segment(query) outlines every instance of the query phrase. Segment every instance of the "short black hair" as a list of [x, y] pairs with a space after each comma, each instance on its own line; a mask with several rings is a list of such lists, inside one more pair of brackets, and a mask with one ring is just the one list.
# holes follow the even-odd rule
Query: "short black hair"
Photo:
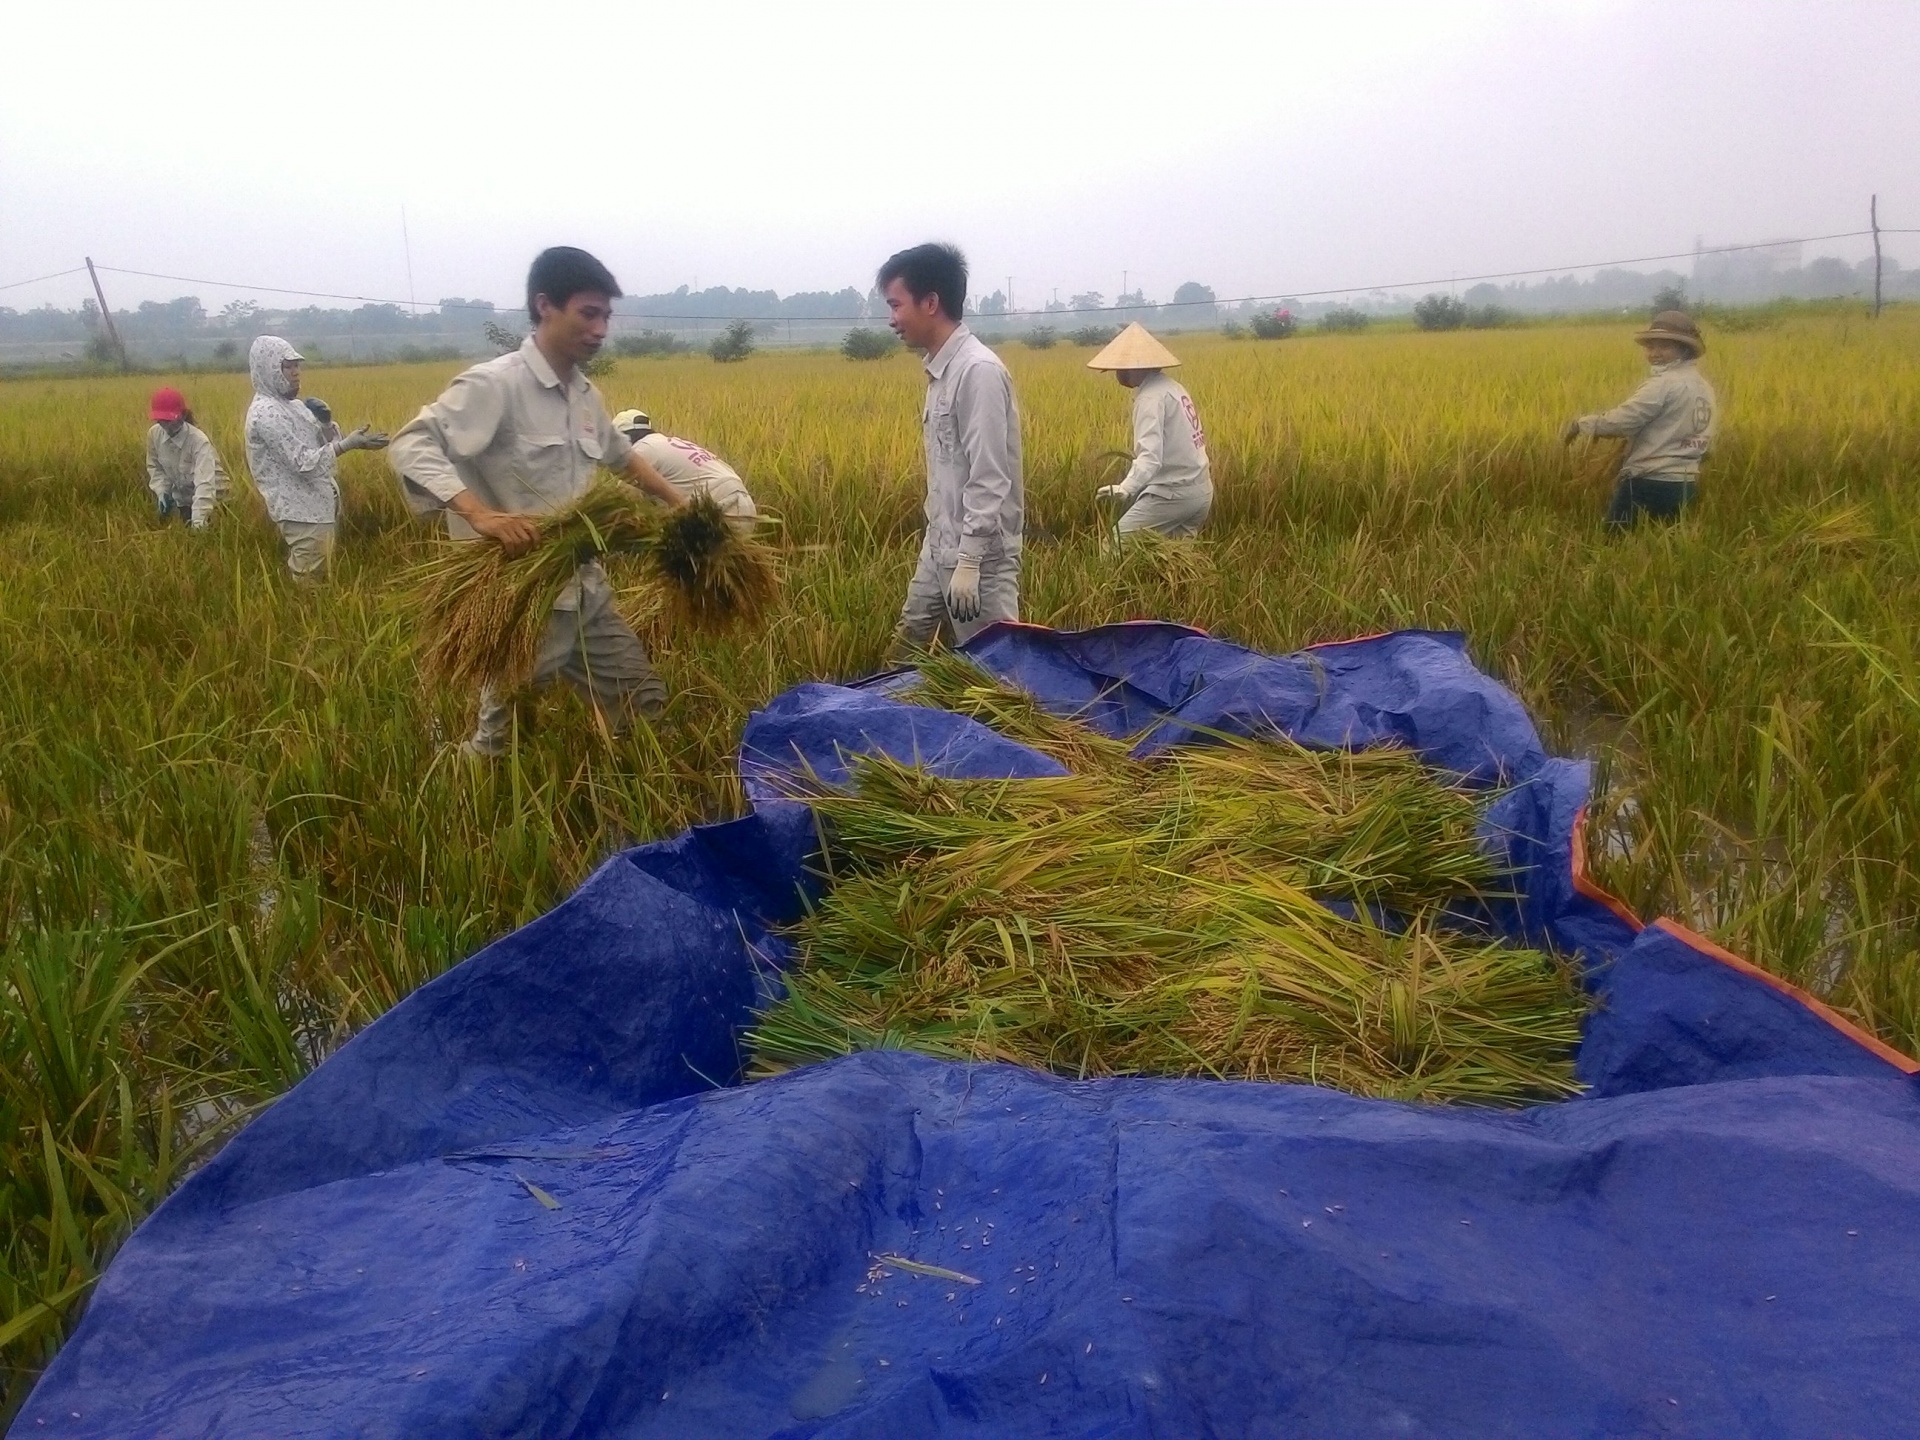
[[950, 320], [959, 321], [962, 317], [967, 290], [968, 272], [965, 257], [955, 245], [942, 242], [928, 242], [894, 253], [878, 271], [877, 283], [882, 292], [895, 279], [900, 279], [916, 301], [931, 293], [937, 295], [942, 310]]
[[593, 291], [618, 299], [623, 293], [609, 269], [593, 255], [577, 247], [557, 246], [542, 251], [534, 260], [528, 274], [527, 287], [527, 304], [530, 320], [537, 325], [539, 318], [535, 297], [543, 295], [555, 306], [562, 307], [577, 293]]

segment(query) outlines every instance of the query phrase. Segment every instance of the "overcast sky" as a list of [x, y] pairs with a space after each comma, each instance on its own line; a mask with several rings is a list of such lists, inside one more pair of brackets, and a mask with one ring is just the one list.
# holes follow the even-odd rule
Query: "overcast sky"
[[[0, 286], [95, 259], [116, 266], [241, 283], [241, 290], [106, 275], [114, 307], [195, 292], [212, 308], [265, 284], [427, 302], [452, 294], [515, 301], [531, 254], [546, 243], [579, 243], [602, 255], [631, 294], [714, 283], [782, 291], [864, 286], [888, 251], [929, 236], [955, 239], [969, 252], [981, 294], [1013, 278], [1019, 304], [1136, 284], [1153, 300], [1196, 278], [1226, 297], [1405, 282], [1861, 228], [1876, 189], [1885, 225], [1920, 226], [1920, 2], [1768, 3], [1764, 0], [1424, 0], [1420, 3], [964, 3], [415, 3], [11, 3], [0, 17]], [[75, 304], [85, 276], [0, 291], [0, 305]], [[1916, 235], [1890, 240], [1889, 252], [1920, 264]], [[1859, 241], [1810, 248], [1856, 258]]]

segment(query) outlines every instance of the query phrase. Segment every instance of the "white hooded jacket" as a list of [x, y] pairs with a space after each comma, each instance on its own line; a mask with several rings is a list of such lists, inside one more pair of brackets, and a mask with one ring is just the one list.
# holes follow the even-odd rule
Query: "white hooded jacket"
[[247, 412], [245, 428], [248, 461], [254, 482], [275, 523], [333, 523], [337, 517], [336, 445], [323, 438], [314, 415], [296, 397], [281, 368], [285, 360], [302, 358], [286, 340], [272, 335], [255, 338], [249, 351], [249, 367], [255, 394]]

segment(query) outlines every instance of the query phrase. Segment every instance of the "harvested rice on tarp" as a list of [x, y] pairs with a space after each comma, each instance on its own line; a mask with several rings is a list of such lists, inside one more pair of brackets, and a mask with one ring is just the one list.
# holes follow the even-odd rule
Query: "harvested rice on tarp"
[[733, 530], [717, 504], [703, 496], [671, 511], [651, 502], [629, 485], [609, 481], [597, 484], [574, 505], [541, 520], [539, 542], [524, 555], [510, 560], [496, 543], [445, 543], [411, 577], [423, 625], [422, 661], [430, 673], [455, 684], [520, 683], [531, 671], [538, 643], [553, 604], [583, 561], [636, 557], [676, 618], [707, 630], [758, 620], [771, 605], [779, 587], [770, 551]]
[[1473, 903], [1500, 895], [1507, 879], [1474, 835], [1486, 798], [1441, 783], [1406, 751], [1312, 752], [1287, 742], [1230, 739], [1133, 761], [1124, 744], [1047, 713], [957, 656], [925, 662], [915, 698], [967, 714], [1058, 759], [1073, 773], [1061, 778], [951, 781], [882, 756], [856, 760], [848, 786], [796, 785], [822, 822], [830, 888], [793, 933], [799, 947], [784, 1000], [764, 1010], [750, 1036], [756, 1076], [864, 1048], [908, 1048], [956, 1059], [1004, 1060], [1071, 1076], [1200, 1075], [1318, 1083], [1387, 1098], [1512, 1103], [1569, 1095], [1584, 1003], [1570, 969], [1553, 956], [1501, 942], [1466, 922]]

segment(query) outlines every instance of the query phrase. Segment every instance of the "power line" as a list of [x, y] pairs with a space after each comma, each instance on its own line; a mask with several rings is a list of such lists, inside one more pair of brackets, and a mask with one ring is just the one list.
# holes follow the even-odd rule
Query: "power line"
[[[1003, 319], [1108, 313], [1113, 308], [1152, 308], [1160, 310], [1259, 303], [1515, 279], [1767, 249], [1871, 236], [1872, 230], [1855, 230], [1820, 235], [1702, 248], [1600, 261], [1307, 290], [1297, 290], [1202, 301], [1168, 301], [1137, 307], [1074, 307], [1010, 310], [985, 318]], [[327, 299], [410, 308], [415, 302], [377, 296], [233, 282], [101, 264], [97, 268], [111, 273], [173, 282], [310, 299]], [[622, 321], [703, 322], [779, 319], [818, 323], [856, 323], [877, 317], [858, 315], [745, 316], [736, 314], [685, 314], [624, 311], [614, 317]], [[2, 291], [83, 272], [83, 266], [46, 276], [0, 285]], [[488, 302], [463, 302], [439, 308], [499, 310]], [[1882, 235], [1920, 234], [1920, 229], [1881, 228]]]
[[58, 272], [29, 279], [0, 284], [0, 291], [24, 287], [85, 272], [86, 267], [82, 265]]

